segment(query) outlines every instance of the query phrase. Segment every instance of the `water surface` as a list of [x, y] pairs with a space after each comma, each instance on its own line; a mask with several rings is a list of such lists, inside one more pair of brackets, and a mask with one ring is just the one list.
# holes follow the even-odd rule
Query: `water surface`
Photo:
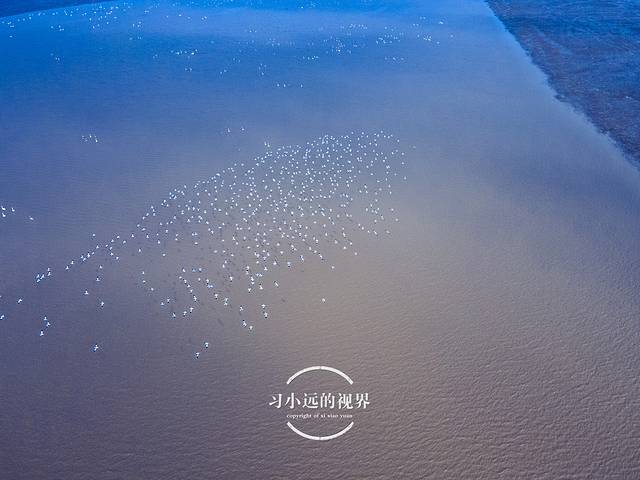
[[[640, 270], [640, 176], [607, 137], [567, 105], [558, 101], [541, 73], [483, 2], [352, 3], [338, 10], [333, 2], [296, 10], [249, 3], [236, 6], [195, 2], [110, 2], [0, 19], [0, 200], [17, 211], [0, 223], [0, 312], [7, 316], [0, 324], [0, 464], [10, 478], [495, 478], [634, 478], [640, 472], [638, 327]], [[398, 213], [389, 237], [354, 236], [358, 256], [331, 252], [335, 273], [321, 262], [308, 262], [284, 276], [267, 319], [249, 333], [235, 317], [207, 308], [175, 321], [140, 284], [140, 269], [149, 268], [170, 287], [178, 272], [150, 257], [127, 256], [102, 275], [101, 294], [109, 303], [102, 309], [81, 294], [95, 275], [94, 265], [64, 277], [64, 266], [101, 242], [134, 232], [142, 216], [176, 187], [193, 185], [236, 163], [247, 162], [281, 145], [302, 145], [319, 137], [382, 131], [394, 135], [405, 154], [403, 172], [384, 205]], [[347, 435], [329, 442], [309, 442], [293, 434], [267, 402], [293, 372], [310, 365], [331, 365], [348, 373], [372, 397], [371, 407]], [[52, 266], [56, 282], [34, 284], [34, 275]], [[185, 244], [180, 254], [199, 262], [197, 250]], [[44, 337], [39, 337], [44, 312], [53, 320]], [[204, 339], [212, 345], [197, 360]]]

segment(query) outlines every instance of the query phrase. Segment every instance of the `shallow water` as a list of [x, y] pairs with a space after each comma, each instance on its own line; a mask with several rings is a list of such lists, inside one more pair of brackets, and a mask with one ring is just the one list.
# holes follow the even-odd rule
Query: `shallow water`
[[[0, 222], [0, 314], [0, 387], [3, 403], [0, 419], [0, 463], [11, 478], [392, 478], [634, 478], [640, 469], [638, 332], [640, 269], [640, 175], [594, 127], [555, 97], [543, 77], [482, 1], [351, 5], [338, 11], [333, 4], [295, 10], [196, 3], [110, 3], [0, 19], [0, 202], [17, 210]], [[140, 269], [149, 270], [166, 290], [180, 272], [153, 256], [127, 254], [101, 277], [105, 309], [81, 294], [96, 274], [92, 262], [65, 276], [64, 265], [114, 236], [134, 233], [141, 217], [175, 188], [207, 179], [236, 162], [247, 162], [281, 145], [302, 145], [320, 136], [382, 131], [398, 138], [407, 165], [392, 164], [401, 173], [384, 205], [398, 212], [388, 237], [353, 233], [358, 256], [327, 250], [336, 271], [312, 260], [283, 275], [278, 291], [270, 291], [269, 320], [256, 319], [252, 334], [226, 311], [207, 307], [174, 321], [140, 282]], [[372, 397], [371, 407], [342, 438], [319, 443], [302, 439], [287, 429], [281, 413], [266, 404], [292, 373], [310, 365], [330, 365], [346, 372]], [[180, 255], [201, 264], [200, 250], [184, 244]], [[35, 285], [34, 274], [52, 266], [54, 278]], [[44, 313], [53, 323], [39, 338]]]

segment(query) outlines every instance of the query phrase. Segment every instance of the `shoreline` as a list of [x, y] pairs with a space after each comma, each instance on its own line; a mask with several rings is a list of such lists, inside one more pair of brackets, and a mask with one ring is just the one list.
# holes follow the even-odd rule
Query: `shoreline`
[[634, 16], [621, 3], [605, 11], [594, 2], [594, 8], [590, 9], [585, 4], [577, 5], [567, 2], [534, 2], [530, 0], [486, 0], [488, 5], [507, 31], [511, 34], [537, 67], [544, 73], [550, 86], [556, 93], [558, 99], [569, 104], [593, 123], [600, 132], [608, 135], [635, 167], [640, 165], [640, 88], [633, 79], [634, 73], [640, 69], [640, 50], [632, 26]]

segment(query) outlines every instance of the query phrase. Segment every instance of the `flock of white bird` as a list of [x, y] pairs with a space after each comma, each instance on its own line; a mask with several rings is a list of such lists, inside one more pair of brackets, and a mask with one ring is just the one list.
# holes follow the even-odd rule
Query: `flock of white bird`
[[[85, 271], [93, 265], [92, 280], [79, 293], [99, 309], [108, 308], [103, 281], [105, 269], [114, 264], [131, 263], [131, 255], [139, 257], [138, 283], [172, 319], [188, 317], [199, 312], [229, 318], [228, 313], [217, 313], [217, 307], [233, 313], [247, 332], [255, 331], [256, 319], [271, 318], [267, 292], [280, 288], [282, 277], [308, 261], [326, 263], [331, 272], [336, 269], [336, 252], [358, 255], [352, 232], [363, 232], [374, 238], [390, 234], [390, 225], [397, 220], [393, 209], [384, 209], [380, 201], [392, 191], [392, 179], [399, 174], [392, 168], [404, 165], [397, 140], [384, 133], [353, 133], [339, 137], [325, 135], [305, 145], [272, 149], [267, 144], [267, 153], [248, 164], [236, 164], [205, 180], [176, 188], [162, 201], [148, 210], [130, 233], [112, 237], [56, 268], [48, 267], [35, 274], [35, 284], [49, 283], [59, 269], [65, 274], [80, 268]], [[368, 43], [383, 49], [412, 37], [431, 42], [432, 37], [423, 32], [428, 19], [421, 17], [405, 29], [395, 26], [385, 26], [374, 35], [365, 24], [351, 23], [329, 33], [318, 43], [312, 41], [305, 45], [303, 62], [316, 62], [323, 56], [352, 54]], [[64, 32], [62, 17], [87, 18], [92, 30], [121, 22], [134, 4], [126, 2], [33, 13], [0, 20], [0, 25], [7, 28], [11, 38], [21, 23], [43, 16], [53, 19], [51, 29]], [[143, 9], [141, 18], [129, 26], [139, 35], [145, 25], [143, 20], [155, 14], [186, 22], [207, 23], [208, 17], [183, 14], [176, 3], [175, 11], [158, 8], [155, 4]], [[266, 43], [276, 50], [284, 45], [279, 38], [263, 38], [257, 29], [248, 29], [246, 38], [238, 42], [239, 51], [220, 73], [224, 74], [240, 63], [240, 55], [250, 47]], [[201, 56], [200, 48], [170, 48], [170, 55], [185, 62], [189, 71]], [[10, 302], [0, 295], [0, 321], [8, 317], [11, 303], [23, 304], [23, 296]], [[304, 87], [299, 81], [272, 78], [276, 88]], [[16, 215], [16, 207], [1, 205], [0, 222]], [[53, 323], [44, 314], [37, 334], [43, 338]], [[80, 137], [83, 143], [99, 143], [96, 133], [86, 133]], [[269, 76], [266, 63], [261, 60], [256, 69], [258, 77]], [[166, 279], [166, 270], [177, 270], [168, 287]], [[198, 357], [210, 346], [206, 340], [194, 355]], [[90, 348], [96, 353], [103, 346], [95, 342]], [[51, 57], [60, 62], [63, 57], [52, 51]], [[403, 61], [402, 57], [389, 56], [392, 61]], [[226, 2], [222, 0], [214, 5], [225, 6]], [[229, 126], [224, 133], [232, 134]]]
[[29, 215], [19, 215], [15, 207], [11, 206], [7, 206], [0, 204], [0, 221], [10, 219], [11, 217], [20, 216], [25, 218], [31, 221], [36, 221], [33, 217]]
[[[143, 265], [137, 275], [138, 283], [154, 300], [170, 319], [185, 318], [197, 313], [223, 321], [238, 319], [239, 327], [249, 332], [255, 332], [256, 320], [271, 318], [267, 292], [279, 288], [282, 279], [304, 263], [316, 261], [326, 264], [329, 271], [334, 271], [341, 254], [359, 255], [353, 238], [356, 231], [374, 238], [390, 234], [391, 225], [398, 220], [392, 207], [382, 207], [383, 199], [392, 194], [392, 183], [405, 162], [396, 138], [382, 132], [374, 134], [354, 133], [338, 137], [326, 135], [301, 146], [290, 146], [271, 149], [250, 163], [237, 163], [205, 180], [175, 188], [162, 200], [144, 213], [134, 229], [125, 235], [116, 235], [65, 263], [61, 273], [54, 275], [54, 268], [48, 267], [34, 276], [37, 285], [61, 275], [69, 275], [78, 269], [92, 269], [90, 282], [77, 294], [94, 300], [96, 309], [104, 309], [108, 304], [100, 296], [104, 270], [118, 264]], [[43, 338], [53, 323], [44, 314], [37, 334]], [[193, 353], [197, 359], [209, 346], [209, 341], [203, 341], [201, 348]], [[101, 344], [97, 342], [90, 347], [93, 352], [101, 350]], [[0, 297], [0, 309], [10, 303]], [[167, 270], [173, 270], [171, 281], [167, 282]], [[16, 306], [24, 303], [21, 297], [14, 300]]]
[[[20, 25], [36, 19], [48, 19], [50, 31], [65, 34], [66, 22], [83, 19], [87, 28], [92, 31], [123, 27], [130, 41], [143, 40], [146, 27], [161, 19], [189, 26], [197, 30], [219, 21], [217, 15], [204, 14], [206, 8], [214, 12], [240, 6], [237, 2], [229, 0], [209, 1], [200, 0], [187, 3], [147, 2], [144, 6], [125, 1], [100, 3], [59, 9], [38, 11], [0, 19], [0, 35], [5, 31], [12, 40], [18, 33]], [[404, 22], [386, 25], [372, 25], [350, 22], [328, 28], [324, 36], [297, 46], [306, 53], [299, 58], [307, 62], [316, 62], [326, 57], [351, 55], [363, 51], [364, 47], [375, 48], [384, 53], [381, 58], [384, 62], [403, 62], [407, 59], [388, 47], [409, 40], [425, 42], [431, 46], [436, 46], [446, 39], [453, 38], [453, 34], [443, 34], [444, 21], [420, 16], [408, 23]], [[252, 47], [268, 45], [276, 52], [279, 48], [295, 46], [295, 42], [286, 35], [276, 35], [264, 37], [264, 29], [259, 26], [244, 29], [245, 38], [238, 41], [239, 54], [218, 71], [221, 76], [230, 73], [231, 69], [241, 63], [241, 53]], [[193, 72], [197, 67], [197, 58], [207, 53], [207, 49], [215, 40], [208, 40], [198, 48], [193, 46], [174, 48], [154, 53], [152, 58], [157, 59], [168, 53], [185, 62], [184, 71]], [[305, 84], [294, 79], [275, 79], [272, 84], [276, 88], [303, 88]], [[257, 66], [257, 76], [266, 76], [267, 64], [260, 62]], [[299, 11], [312, 11], [316, 6], [314, 1], [305, 6], [302, 1]], [[241, 2], [248, 7], [265, 8], [263, 2]], [[64, 57], [58, 52], [51, 52], [51, 58], [60, 63]], [[363, 1], [362, 6], [366, 7], [368, 2]], [[316, 35], [324, 30], [319, 28]]]

